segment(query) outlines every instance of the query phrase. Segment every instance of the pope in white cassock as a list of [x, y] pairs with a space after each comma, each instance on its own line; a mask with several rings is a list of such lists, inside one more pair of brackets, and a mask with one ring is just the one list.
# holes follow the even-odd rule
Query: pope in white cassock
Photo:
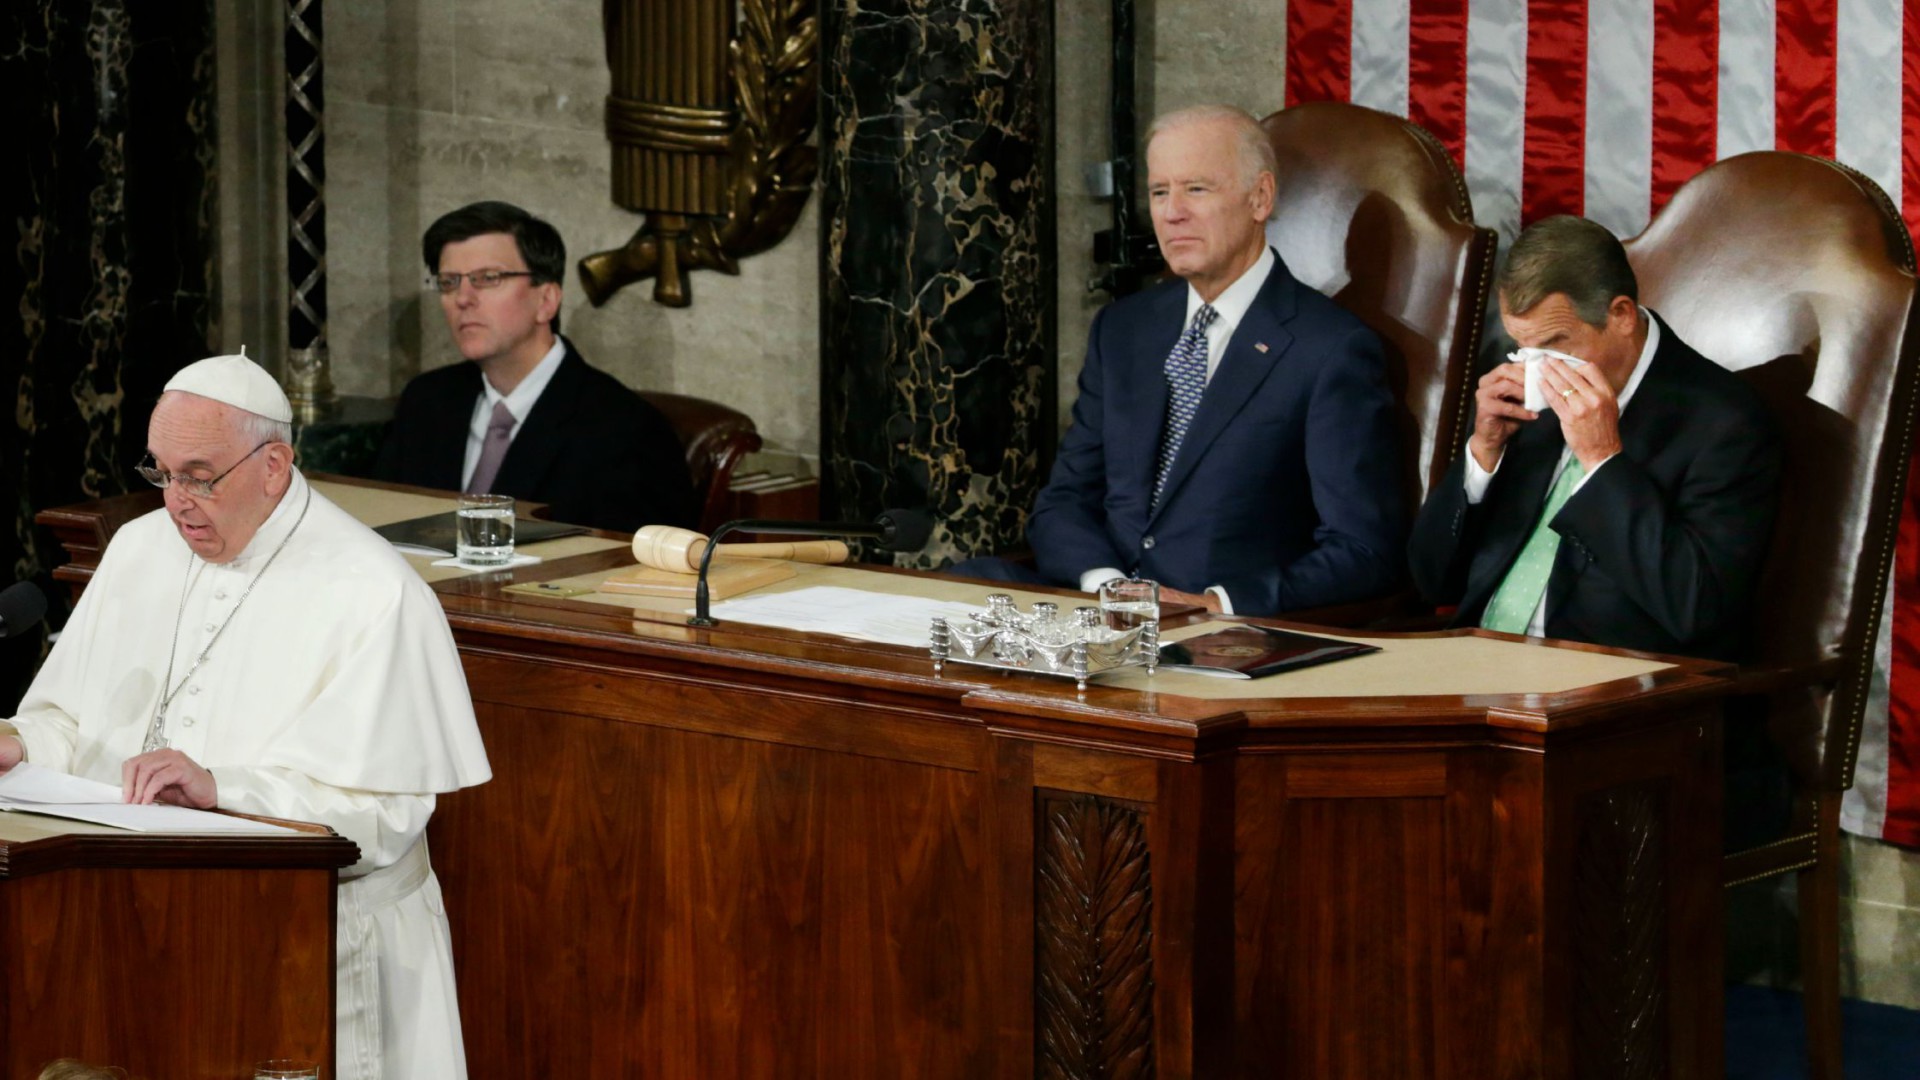
[[338, 898], [336, 1075], [344, 1079], [465, 1077], [447, 920], [423, 835], [438, 794], [485, 782], [491, 776], [456, 650], [441, 607], [427, 585], [386, 542], [313, 490], [293, 464], [289, 403], [271, 376], [243, 355], [200, 360], [171, 379], [151, 418], [143, 476], [164, 489], [166, 507], [121, 527], [10, 727], [0, 721], [0, 773], [21, 761], [123, 786], [127, 800], [233, 810], [326, 824], [359, 846], [361, 860], [343, 872]]

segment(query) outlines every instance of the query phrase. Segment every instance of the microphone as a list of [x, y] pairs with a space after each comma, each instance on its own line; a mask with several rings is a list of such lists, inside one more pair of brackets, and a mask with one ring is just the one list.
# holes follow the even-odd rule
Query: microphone
[[933, 519], [921, 510], [891, 509], [883, 512], [872, 522], [836, 522], [742, 519], [722, 523], [711, 535], [701, 556], [696, 589], [696, 613], [687, 620], [689, 626], [711, 628], [718, 624], [710, 615], [708, 576], [710, 563], [722, 537], [732, 531], [787, 535], [859, 537], [875, 539], [882, 550], [911, 551], [924, 547], [933, 529]]
[[29, 581], [22, 581], [0, 591], [0, 638], [13, 637], [32, 629], [44, 618], [48, 607], [46, 595], [36, 583]]

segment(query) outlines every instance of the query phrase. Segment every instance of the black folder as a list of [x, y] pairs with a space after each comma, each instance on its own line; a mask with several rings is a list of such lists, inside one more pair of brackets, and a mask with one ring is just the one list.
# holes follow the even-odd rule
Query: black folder
[[1234, 626], [1159, 646], [1161, 668], [1185, 669], [1255, 678], [1377, 652], [1380, 647], [1250, 624]]

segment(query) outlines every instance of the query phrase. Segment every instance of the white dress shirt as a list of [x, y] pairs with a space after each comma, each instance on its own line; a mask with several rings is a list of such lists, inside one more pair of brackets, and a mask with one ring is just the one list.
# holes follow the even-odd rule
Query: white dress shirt
[[[1619, 413], [1622, 417], [1651, 363], [1660, 343], [1660, 326], [1643, 307], [1638, 310], [1648, 328], [1646, 341], [1626, 384], [1617, 398]], [[1491, 471], [1481, 468], [1469, 449], [1465, 464], [1465, 490], [1469, 505], [1478, 505], [1482, 500], [1501, 462]], [[1531, 617], [1526, 632], [1528, 636], [1545, 637], [1546, 596], [1544, 592]], [[1548, 483], [1549, 492], [1572, 459], [1571, 448], [1565, 448]], [[1576, 494], [1615, 454], [1602, 461], [1578, 480], [1573, 490]]]
[[515, 421], [509, 440], [516, 436], [538, 399], [552, 379], [566, 353], [566, 343], [556, 334], [554, 344], [529, 374], [504, 396], [483, 376], [483, 393], [476, 400], [469, 427], [462, 474], [462, 491], [468, 486], [478, 463], [496, 404], [504, 401]]
[[[1209, 383], [1217, 370], [1235, 330], [1250, 309], [1276, 264], [1277, 257], [1271, 247], [1266, 247], [1256, 262], [1211, 302], [1216, 316], [1204, 332], [1207, 344], [1206, 378]], [[1083, 591], [1096, 592], [1104, 581], [1127, 575], [1115, 568], [1102, 567], [1089, 570], [1081, 575], [1080, 586]], [[1199, 309], [1207, 303], [1190, 283], [1188, 291], [1185, 319], [1182, 324], [1182, 332], [1191, 325]], [[1221, 586], [1210, 586], [1205, 591], [1217, 597], [1223, 613], [1233, 614], [1231, 599]]]

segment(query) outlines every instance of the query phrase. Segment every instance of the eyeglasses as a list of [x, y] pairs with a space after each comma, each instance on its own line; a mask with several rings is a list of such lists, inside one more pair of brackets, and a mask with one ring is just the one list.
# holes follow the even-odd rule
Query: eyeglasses
[[214, 487], [222, 480], [259, 451], [275, 441], [270, 439], [257, 445], [232, 466], [217, 476], [207, 480], [167, 472], [158, 468], [157, 464], [150, 451], [135, 468], [138, 474], [156, 487], [164, 489], [171, 483], [177, 483], [184, 492], [193, 497], [205, 499], [214, 495]]
[[429, 275], [425, 278], [425, 287], [445, 295], [457, 292], [464, 278], [477, 290], [488, 290], [500, 286], [508, 277], [533, 277], [532, 272], [494, 269], [484, 269], [465, 273], [444, 273]]

